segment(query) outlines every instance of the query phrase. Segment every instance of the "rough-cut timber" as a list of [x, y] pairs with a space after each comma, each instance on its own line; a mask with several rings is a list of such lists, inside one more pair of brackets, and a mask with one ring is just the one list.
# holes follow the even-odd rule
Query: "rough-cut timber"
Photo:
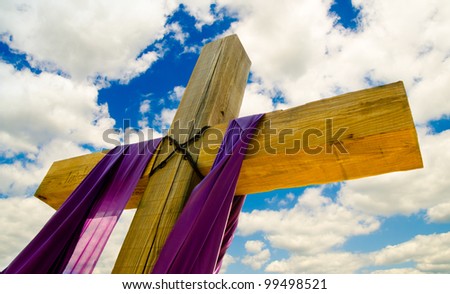
[[[385, 173], [419, 168], [423, 166], [415, 128], [403, 83], [399, 82], [393, 84], [360, 91], [314, 102], [286, 110], [266, 113], [258, 129], [263, 130], [269, 121], [275, 133], [268, 137], [267, 132], [261, 131], [251, 144], [260, 146], [260, 150], [252, 155], [248, 155], [244, 161], [237, 188], [237, 194], [247, 194], [284, 188], [326, 183], [360, 178]], [[55, 162], [37, 191], [36, 196], [55, 208], [59, 207], [67, 197], [102, 157], [102, 153], [91, 154]], [[211, 167], [221, 139], [216, 139], [216, 134], [225, 132], [227, 124], [221, 124], [213, 127], [205, 133], [204, 143], [210, 143], [201, 147], [198, 165], [203, 174], [207, 173]], [[292, 149], [295, 141], [304, 144], [303, 138], [305, 130], [317, 129], [309, 137], [309, 149], [323, 148], [323, 152], [316, 154], [306, 154], [304, 146], [294, 154], [286, 154], [286, 149]], [[326, 141], [326, 119], [332, 119], [333, 124], [332, 133], [336, 134], [341, 127], [347, 129], [339, 139], [348, 153], [341, 153], [336, 144]], [[135, 209], [148, 182], [148, 169], [141, 179], [127, 207]], [[326, 148], [332, 148], [333, 153], [326, 153]], [[319, 132], [325, 135], [319, 137]]]
[[[236, 34], [207, 44], [203, 49], [191, 76], [169, 132], [178, 142], [183, 143], [200, 129], [204, 127], [226, 122], [236, 117], [239, 113], [251, 63]], [[183, 155], [177, 153], [164, 167], [150, 177], [148, 184], [139, 203], [137, 210], [114, 267], [113, 273], [150, 273], [157, 258], [191, 191], [200, 180], [190, 165], [188, 161], [183, 159]], [[161, 145], [155, 163], [156, 165], [163, 161], [173, 149], [175, 144], [169, 144], [169, 140], [164, 140]], [[192, 144], [189, 149], [193, 155], [193, 160], [197, 161], [199, 151]]]
[[[416, 131], [403, 83], [398, 82], [393, 84], [341, 95], [336, 97], [313, 102], [287, 110], [268, 113], [264, 116], [259, 126], [260, 133], [250, 144], [259, 147], [257, 151], [252, 151], [244, 160], [237, 187], [237, 195], [268, 191], [276, 189], [328, 183], [366, 177], [390, 172], [411, 170], [423, 167]], [[198, 164], [201, 171], [206, 174], [212, 165], [215, 155], [203, 148], [201, 152]], [[270, 122], [273, 134], [269, 136], [266, 127]]]

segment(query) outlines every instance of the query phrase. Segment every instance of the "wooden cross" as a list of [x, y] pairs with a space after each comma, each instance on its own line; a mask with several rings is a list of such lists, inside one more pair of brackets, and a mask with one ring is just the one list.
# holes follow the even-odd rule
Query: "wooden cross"
[[[391, 172], [408, 170], [423, 167], [416, 132], [403, 83], [397, 83], [342, 95], [282, 111], [277, 111], [265, 114], [259, 125], [260, 131], [250, 144], [257, 147], [244, 160], [235, 194], [242, 195], [284, 188], [327, 183], [353, 179]], [[184, 142], [204, 126], [213, 126], [204, 133], [198, 144], [189, 145], [189, 151], [202, 174], [206, 175], [211, 167], [221, 141], [220, 134], [224, 134], [228, 121], [238, 116], [251, 63], [237, 36], [233, 35], [207, 44], [203, 49], [194, 69], [169, 131], [170, 135]], [[165, 241], [180, 213], [191, 191], [201, 179], [181, 153], [177, 153], [167, 162], [166, 166], [148, 177], [152, 168], [159, 165], [175, 147], [167, 138], [161, 143], [158, 151], [149, 164], [126, 208], [138, 208], [114, 267], [113, 273], [147, 273], [151, 271]], [[54, 163], [35, 194], [40, 199], [57, 209], [95, 165], [105, 154], [100, 152], [60, 161]]]

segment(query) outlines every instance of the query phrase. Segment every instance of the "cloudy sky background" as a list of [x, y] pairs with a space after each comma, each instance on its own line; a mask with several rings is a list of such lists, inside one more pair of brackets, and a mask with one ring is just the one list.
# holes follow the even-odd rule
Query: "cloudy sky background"
[[[236, 32], [252, 61], [252, 69], [240, 116], [287, 108], [334, 95], [401, 80], [405, 83], [418, 133], [425, 168], [329, 185], [276, 191], [248, 196], [235, 241], [226, 258], [223, 271], [232, 273], [450, 273], [450, 181], [447, 175], [450, 163], [450, 3], [445, 0], [414, 1], [400, 0], [381, 1], [373, 0], [334, 1], [330, 0], [290, 0], [268, 1], [247, 0], [135, 1], [16, 1], [2, 0], [0, 7], [0, 269], [6, 266], [39, 230], [54, 211], [31, 196], [53, 161], [112, 147], [103, 141], [102, 134], [108, 128], [124, 129], [124, 119], [151, 136], [158, 136], [170, 124], [200, 50], [206, 42]], [[96, 269], [98, 273], [109, 273], [132, 217], [133, 211], [125, 211]]]

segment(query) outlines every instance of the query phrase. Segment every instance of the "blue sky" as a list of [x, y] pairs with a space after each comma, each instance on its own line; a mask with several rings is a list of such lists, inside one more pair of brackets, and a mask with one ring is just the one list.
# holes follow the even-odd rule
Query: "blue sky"
[[[5, 1], [0, 4], [0, 229], [0, 267], [6, 266], [54, 212], [31, 196], [53, 161], [111, 147], [102, 140], [102, 133], [109, 128], [122, 129], [128, 125], [153, 136], [160, 136], [170, 123], [202, 46], [214, 39], [237, 32], [252, 61], [252, 67], [240, 115], [284, 109], [345, 92], [403, 80], [407, 90], [420, 141], [425, 169], [391, 174], [341, 183], [275, 191], [247, 196], [238, 232], [224, 264], [224, 273], [450, 273], [450, 182], [447, 178], [450, 150], [450, 45], [445, 28], [450, 28], [450, 6], [446, 0], [423, 3], [400, 0], [389, 1], [389, 6], [378, 1], [285, 0], [281, 1], [174, 1], [168, 1], [137, 1], [130, 7], [115, 1], [70, 1], [56, 5], [47, 1]], [[109, 272], [133, 214], [126, 210], [99, 262], [96, 272]]]

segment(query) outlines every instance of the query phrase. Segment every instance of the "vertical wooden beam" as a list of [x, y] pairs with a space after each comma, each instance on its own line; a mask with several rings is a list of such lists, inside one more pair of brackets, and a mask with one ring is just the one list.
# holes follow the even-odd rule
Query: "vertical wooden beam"
[[[172, 124], [169, 134], [182, 143], [203, 127], [226, 122], [236, 117], [240, 109], [251, 63], [237, 36], [233, 35], [207, 44], [203, 49], [194, 69]], [[177, 154], [169, 161], [165, 167], [153, 174], [144, 193], [115, 265], [112, 273], [150, 273], [157, 259], [166, 239], [179, 215], [191, 191], [199, 181], [192, 168], [182, 155]], [[156, 159], [155, 166], [159, 164], [175, 148], [165, 139], [161, 145]], [[191, 148], [192, 156], [196, 162], [199, 153], [199, 149]]]

